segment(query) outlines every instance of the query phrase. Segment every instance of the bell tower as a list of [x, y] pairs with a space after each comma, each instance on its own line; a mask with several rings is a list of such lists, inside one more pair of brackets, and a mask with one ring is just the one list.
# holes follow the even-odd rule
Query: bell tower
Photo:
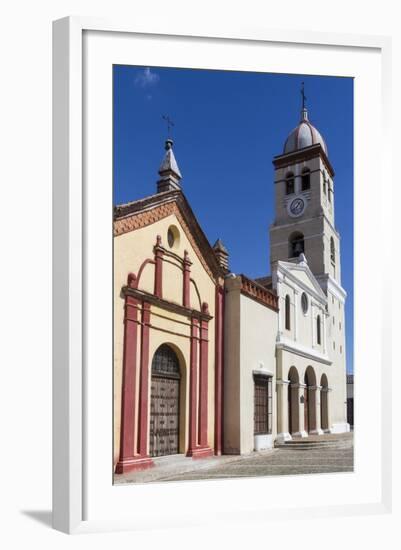
[[305, 254], [309, 266], [318, 280], [323, 276], [328, 276], [338, 284], [341, 285], [340, 246], [340, 238], [334, 223], [334, 171], [329, 161], [326, 143], [317, 129], [310, 123], [302, 89], [303, 100], [299, 125], [289, 135], [284, 145], [283, 153], [273, 158], [275, 173], [275, 218], [270, 230], [271, 255], [270, 259], [272, 267], [278, 260], [295, 261], [301, 253]]
[[[303, 311], [302, 298], [297, 288], [305, 283], [297, 269], [287, 270], [288, 275], [277, 284], [279, 267], [278, 263], [294, 263], [309, 268], [326, 297], [323, 316], [324, 352], [329, 359], [329, 364], [320, 364], [317, 385], [320, 390], [326, 385], [331, 391], [329, 398], [330, 432], [335, 433], [350, 430], [346, 420], [346, 354], [345, 307], [346, 293], [341, 284], [340, 236], [336, 229], [334, 205], [335, 201], [334, 171], [329, 159], [327, 146], [321, 134], [310, 122], [302, 88], [302, 105], [299, 123], [288, 136], [281, 154], [274, 157], [275, 218], [270, 228], [270, 256], [273, 285], [278, 293], [280, 307], [283, 311], [282, 326], [287, 322], [287, 310], [289, 322], [284, 331], [284, 340], [279, 332], [278, 345], [283, 349], [289, 345], [294, 354], [303, 355], [306, 349], [297, 349], [298, 335], [311, 320], [316, 322], [316, 317]], [[291, 314], [296, 321], [297, 332], [291, 333]], [[282, 288], [290, 289], [294, 285], [294, 293], [283, 295]], [[312, 347], [308, 349], [311, 356], [316, 355], [312, 337]], [[320, 357], [316, 358], [315, 365], [319, 365]]]

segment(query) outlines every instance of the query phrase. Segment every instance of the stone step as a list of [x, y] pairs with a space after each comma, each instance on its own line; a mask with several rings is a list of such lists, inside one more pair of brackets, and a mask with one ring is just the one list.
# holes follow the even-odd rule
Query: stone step
[[291, 451], [311, 451], [325, 449], [340, 450], [345, 448], [347, 447], [343, 445], [333, 446], [318, 444], [313, 445], [315, 446], [304, 445], [292, 446], [282, 445], [280, 444], [275, 446], [278, 448], [283, 449], [283, 448], [287, 449]]
[[318, 441], [308, 441], [307, 439], [301, 440], [302, 439], [298, 440], [287, 441], [282, 444], [289, 446], [305, 445], [305, 444], [313, 446], [314, 445], [326, 445], [328, 446], [332, 445], [336, 445], [344, 443], [344, 441], [340, 440], [332, 440], [324, 441], [326, 440]]
[[349, 444], [345, 441], [340, 439], [336, 440], [309, 441], [306, 439], [301, 439], [297, 440], [293, 440], [282, 443], [276, 443], [275, 446], [281, 448], [295, 449], [304, 450], [309, 449], [309, 450], [325, 448], [342, 448]]

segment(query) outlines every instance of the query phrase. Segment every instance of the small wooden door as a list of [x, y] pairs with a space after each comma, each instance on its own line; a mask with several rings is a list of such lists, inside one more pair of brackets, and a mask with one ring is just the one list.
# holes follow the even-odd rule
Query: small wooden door
[[178, 360], [173, 350], [168, 345], [163, 345], [157, 350], [152, 363], [151, 396], [150, 413], [149, 454], [153, 457], [176, 454], [179, 452], [180, 397], [180, 372]]

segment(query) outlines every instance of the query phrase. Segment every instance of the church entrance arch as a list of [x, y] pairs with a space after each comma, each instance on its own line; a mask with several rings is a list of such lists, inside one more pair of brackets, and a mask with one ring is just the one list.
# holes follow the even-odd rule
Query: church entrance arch
[[327, 431], [329, 430], [328, 402], [328, 380], [326, 374], [322, 374], [321, 381], [320, 383], [321, 387], [320, 413], [321, 411], [321, 426], [322, 430]]
[[305, 431], [309, 433], [316, 430], [316, 376], [313, 368], [310, 365], [306, 370], [304, 378], [304, 382], [305, 386], [304, 391], [304, 427]]
[[288, 374], [288, 378], [289, 382], [288, 387], [288, 413], [289, 433], [292, 434], [299, 432], [299, 377], [297, 369], [295, 367], [291, 367]]
[[156, 351], [152, 360], [151, 381], [150, 422], [149, 445], [149, 452], [150, 456], [155, 457], [175, 454], [179, 453], [180, 441], [180, 396], [181, 374], [179, 361], [176, 353], [169, 345], [163, 344]]

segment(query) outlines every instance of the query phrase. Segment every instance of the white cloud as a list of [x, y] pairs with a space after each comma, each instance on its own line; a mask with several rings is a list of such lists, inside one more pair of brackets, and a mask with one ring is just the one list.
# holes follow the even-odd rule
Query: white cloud
[[158, 74], [151, 71], [149, 67], [147, 67], [142, 71], [138, 73], [135, 79], [135, 84], [143, 88], [150, 87], [154, 86], [159, 82], [160, 78]]

